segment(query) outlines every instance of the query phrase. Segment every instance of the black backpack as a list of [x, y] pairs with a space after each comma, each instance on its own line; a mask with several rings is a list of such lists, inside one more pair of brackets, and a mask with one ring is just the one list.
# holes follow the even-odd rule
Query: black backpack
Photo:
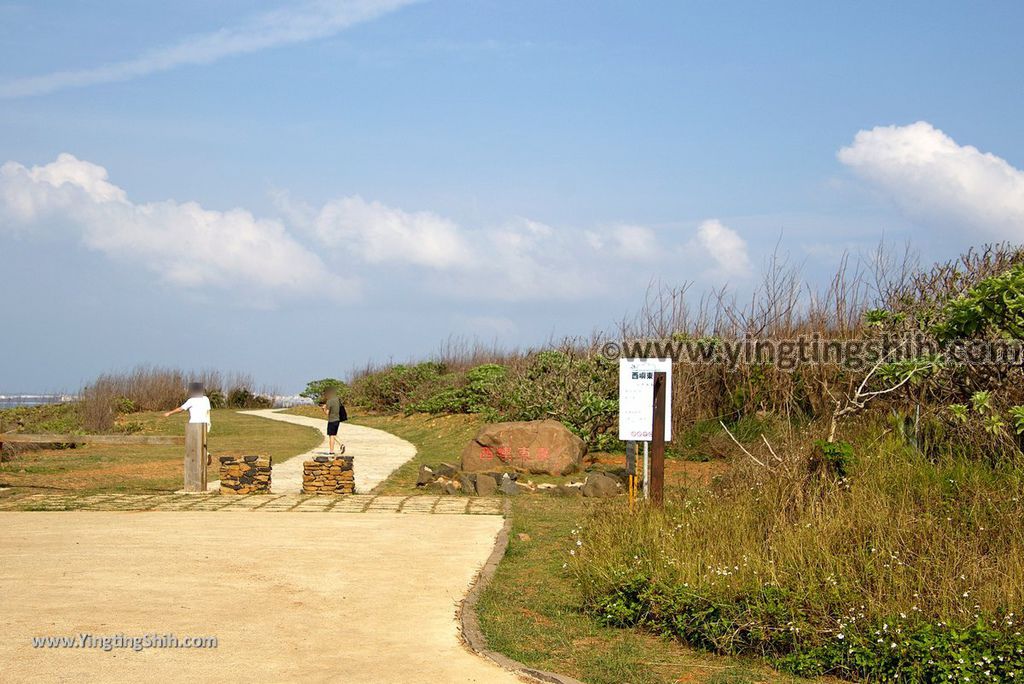
[[346, 408], [344, 404], [339, 401], [339, 420], [343, 422], [348, 420], [348, 416]]

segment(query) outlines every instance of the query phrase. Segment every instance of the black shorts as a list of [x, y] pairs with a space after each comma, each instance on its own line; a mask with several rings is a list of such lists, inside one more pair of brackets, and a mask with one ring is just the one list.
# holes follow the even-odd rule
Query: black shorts
[[327, 432], [328, 436], [335, 436], [338, 434], [338, 430], [341, 422], [342, 421], [339, 420], [335, 421], [329, 421], [327, 425]]

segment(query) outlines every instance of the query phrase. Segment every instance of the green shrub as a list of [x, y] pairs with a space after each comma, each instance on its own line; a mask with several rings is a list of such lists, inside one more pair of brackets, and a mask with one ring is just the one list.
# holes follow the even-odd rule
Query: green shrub
[[417, 412], [436, 414], [454, 414], [469, 413], [469, 399], [465, 388], [445, 388], [425, 399], [411, 405], [411, 409]]
[[117, 414], [123, 415], [137, 412], [138, 408], [134, 401], [127, 397], [122, 396], [116, 398], [113, 403], [113, 408]]
[[832, 442], [818, 439], [814, 442], [822, 465], [825, 471], [833, 477], [844, 478], [848, 475], [854, 461], [854, 450], [852, 445], [846, 441]]
[[274, 402], [268, 397], [256, 394], [246, 387], [236, 387], [229, 391], [227, 398], [227, 406], [231, 408], [244, 409], [259, 409], [272, 408]]
[[465, 379], [466, 383], [465, 387], [467, 399], [467, 413], [481, 413], [487, 410], [494, 403], [495, 395], [500, 389], [502, 383], [508, 376], [509, 372], [507, 367], [499, 364], [484, 364], [470, 369], [466, 373]]
[[946, 303], [934, 328], [938, 337], [943, 340], [969, 338], [986, 334], [1020, 339], [1024, 338], [1024, 264], [1018, 264], [998, 275], [983, 279], [962, 295]]
[[426, 398], [411, 404], [411, 410], [433, 414], [482, 413], [488, 411], [502, 382], [508, 375], [508, 368], [498, 364], [485, 364], [469, 369], [464, 375], [446, 374], [435, 380], [450, 382], [456, 386], [443, 386]]
[[61, 403], [27, 407], [19, 407], [0, 410], [0, 432], [17, 428], [26, 433], [44, 433], [67, 434], [81, 433], [83, 429], [82, 407], [80, 403]]
[[331, 388], [335, 389], [344, 402], [349, 394], [349, 386], [344, 382], [334, 378], [325, 378], [308, 382], [306, 387], [299, 395], [308, 399], [317, 404], [322, 403], [327, 390]]
[[426, 362], [414, 365], [401, 364], [364, 375], [353, 382], [353, 398], [356, 403], [367, 409], [384, 412], [404, 411], [419, 401], [424, 400], [436, 391], [446, 371], [445, 365], [435, 362]]
[[1016, 628], [1013, 614], [979, 617], [963, 624], [931, 622], [914, 615], [899, 614], [862, 621], [854, 610], [827, 629], [817, 629], [808, 614], [801, 610], [801, 597], [770, 585], [739, 594], [722, 596], [680, 586], [664, 587], [641, 573], [629, 577], [590, 607], [604, 624], [621, 627], [641, 627], [674, 637], [690, 645], [723, 654], [765, 657], [781, 670], [803, 677], [827, 675], [886, 682], [1010, 681], [1024, 675], [1024, 638]]
[[221, 390], [211, 390], [207, 392], [207, 396], [211, 404], [211, 408], [218, 409], [226, 408], [228, 404], [227, 398]]

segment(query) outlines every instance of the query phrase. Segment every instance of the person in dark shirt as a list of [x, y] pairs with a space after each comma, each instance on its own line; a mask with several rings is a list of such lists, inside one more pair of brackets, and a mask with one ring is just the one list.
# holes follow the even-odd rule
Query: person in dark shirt
[[340, 448], [339, 453], [344, 453], [346, 447], [337, 438], [339, 427], [341, 422], [347, 419], [347, 414], [345, 408], [338, 395], [336, 388], [328, 388], [324, 395], [324, 402], [321, 404], [321, 408], [327, 417], [328, 422], [327, 431], [329, 442], [329, 453], [334, 454], [336, 441]]

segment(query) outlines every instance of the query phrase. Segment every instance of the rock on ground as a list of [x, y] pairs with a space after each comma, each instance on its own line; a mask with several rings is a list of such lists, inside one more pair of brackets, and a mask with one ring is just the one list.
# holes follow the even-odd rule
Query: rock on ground
[[508, 465], [520, 471], [538, 474], [565, 475], [578, 470], [586, 449], [584, 442], [557, 420], [497, 423], [484, 425], [473, 440], [463, 449], [461, 460], [462, 470], [472, 472], [486, 471]]
[[591, 473], [587, 478], [582, 488], [582, 495], [585, 497], [593, 497], [604, 498], [614, 496], [619, 493], [619, 483], [617, 479], [600, 473]]

